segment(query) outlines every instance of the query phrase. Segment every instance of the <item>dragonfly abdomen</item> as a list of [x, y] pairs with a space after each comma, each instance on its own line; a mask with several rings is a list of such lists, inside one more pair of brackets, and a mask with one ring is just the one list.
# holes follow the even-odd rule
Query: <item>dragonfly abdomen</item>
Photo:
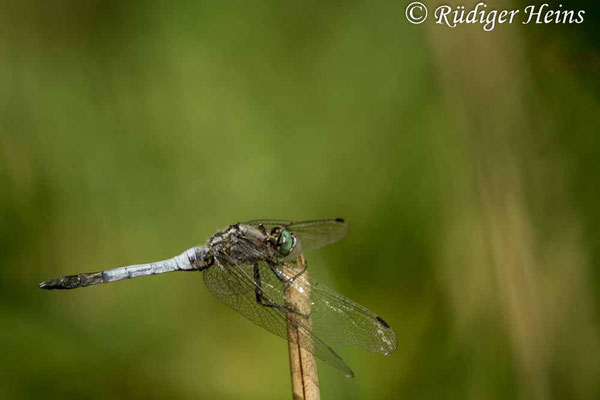
[[82, 273], [75, 275], [71, 275], [53, 279], [51, 280], [40, 283], [39, 286], [41, 288], [50, 290], [55, 289], [73, 289], [79, 287], [83, 287], [100, 283], [104, 283], [102, 274], [104, 273], [100, 271], [101, 272], [87, 273]]
[[205, 247], [197, 246], [187, 250], [183, 253], [170, 259], [151, 263], [135, 265], [125, 266], [103, 271], [88, 273], [83, 273], [56, 278], [39, 284], [40, 288], [51, 290], [56, 289], [71, 289], [104, 283], [108, 283], [121, 280], [176, 271], [187, 271], [200, 270], [206, 267], [206, 256], [207, 250]]

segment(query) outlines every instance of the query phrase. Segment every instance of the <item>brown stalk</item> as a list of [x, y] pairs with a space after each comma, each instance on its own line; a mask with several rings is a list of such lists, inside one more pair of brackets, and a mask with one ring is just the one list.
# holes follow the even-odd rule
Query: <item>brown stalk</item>
[[[301, 338], [299, 335], [298, 327], [294, 320], [288, 316], [287, 323], [289, 353], [292, 387], [293, 400], [316, 400], [320, 399], [320, 395], [316, 361], [314, 356], [309, 350], [312, 343], [304, 343], [305, 339]], [[306, 270], [303, 274], [304, 279], [294, 281], [293, 285], [285, 285], [286, 302], [291, 308], [308, 317], [303, 319], [303, 323], [309, 328], [311, 327], [310, 310], [311, 312], [310, 295], [310, 287], [301, 284], [304, 282], [309, 282], [308, 272]], [[305, 265], [304, 255], [300, 254], [297, 259], [297, 263], [295, 267], [287, 266], [285, 272], [287, 276], [293, 276], [304, 269]]]

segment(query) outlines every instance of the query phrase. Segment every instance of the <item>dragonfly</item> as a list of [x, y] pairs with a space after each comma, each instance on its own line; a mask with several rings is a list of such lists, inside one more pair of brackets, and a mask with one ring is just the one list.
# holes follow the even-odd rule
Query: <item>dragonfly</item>
[[[205, 285], [215, 297], [259, 326], [287, 340], [294, 341], [299, 345], [349, 377], [354, 377], [353, 371], [327, 343], [334, 342], [386, 355], [395, 351], [397, 346], [395, 333], [387, 322], [375, 313], [319, 283], [305, 273], [308, 264], [299, 265], [299, 256], [339, 241], [347, 235], [348, 225], [344, 218], [297, 221], [263, 219], [234, 224], [213, 234], [204, 245], [197, 245], [172, 258], [162, 261], [127, 266], [95, 272], [70, 275], [42, 282], [38, 286], [43, 289], [72, 289], [127, 279], [178, 271], [202, 271]], [[291, 288], [310, 306], [309, 312], [302, 312], [285, 297]], [[291, 322], [297, 329], [297, 334], [290, 336], [287, 328]]]

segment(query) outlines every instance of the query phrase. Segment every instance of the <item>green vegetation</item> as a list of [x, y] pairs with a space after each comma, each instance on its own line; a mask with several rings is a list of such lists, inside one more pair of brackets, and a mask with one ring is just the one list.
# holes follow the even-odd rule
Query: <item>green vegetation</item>
[[600, 254], [598, 50], [593, 12], [583, 26], [501, 26], [489, 33], [478, 27], [447, 28], [431, 24], [409, 25], [404, 18], [405, 2], [239, 1], [149, 2], [92, 2], [62, 1], [5, 3], [0, 14], [0, 291], [0, 398], [63, 399], [280, 399], [290, 395], [287, 343], [248, 322], [208, 293], [200, 274], [170, 274], [66, 292], [44, 292], [36, 283], [57, 276], [171, 257], [233, 222], [264, 217], [294, 219], [345, 217], [351, 226], [345, 241], [306, 256], [313, 277], [382, 315], [398, 334], [399, 350], [387, 357], [336, 346], [358, 376], [352, 381], [320, 362], [321, 391], [323, 399], [591, 399], [600, 396], [599, 277]]

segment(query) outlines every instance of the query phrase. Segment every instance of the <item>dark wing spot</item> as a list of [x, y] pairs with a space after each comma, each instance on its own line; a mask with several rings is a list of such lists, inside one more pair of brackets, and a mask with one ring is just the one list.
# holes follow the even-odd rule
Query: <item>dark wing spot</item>
[[345, 221], [345, 219], [341, 218], [336, 218], [335, 221], [338, 222], [344, 223]]
[[391, 327], [387, 324], [388, 323], [381, 318], [381, 317], [377, 316], [376, 318], [384, 327], [389, 329]]

